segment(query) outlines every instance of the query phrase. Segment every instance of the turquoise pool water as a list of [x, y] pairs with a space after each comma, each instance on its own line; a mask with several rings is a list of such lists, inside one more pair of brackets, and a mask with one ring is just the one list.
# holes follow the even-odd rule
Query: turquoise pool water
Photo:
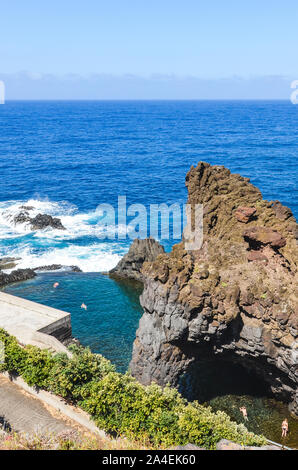
[[[12, 285], [6, 288], [6, 292], [59, 309], [70, 312], [71, 316], [73, 336], [77, 338], [85, 346], [89, 346], [93, 352], [100, 353], [112, 361], [120, 372], [125, 372], [128, 367], [132, 351], [132, 346], [138, 324], [142, 311], [139, 301], [142, 286], [138, 283], [125, 280], [117, 282], [104, 275], [97, 273], [71, 273], [52, 273], [40, 274], [34, 279], [25, 282]], [[83, 301], [87, 306], [87, 312], [80, 307]], [[59, 282], [59, 287], [55, 289], [52, 287], [54, 282]]]

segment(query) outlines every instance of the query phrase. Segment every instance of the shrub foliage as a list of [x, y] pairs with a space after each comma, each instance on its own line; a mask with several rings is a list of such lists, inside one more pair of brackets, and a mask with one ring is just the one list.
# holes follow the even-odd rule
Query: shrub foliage
[[140, 384], [129, 374], [119, 374], [108, 360], [98, 354], [94, 354], [87, 348], [71, 346], [72, 358], [68, 358], [66, 354], [58, 354], [54, 355], [47, 351], [31, 346], [21, 347], [15, 338], [0, 328], [0, 339], [4, 344], [4, 361], [0, 366], [0, 370], [19, 375], [30, 385], [48, 390], [78, 405], [91, 415], [98, 427], [113, 435], [121, 435], [131, 439], [144, 441], [157, 446], [183, 445], [189, 442], [212, 450], [222, 437], [244, 445], [261, 445], [265, 443], [265, 438], [249, 432], [244, 425], [233, 422], [225, 412], [214, 413], [210, 407], [206, 407], [196, 402], [188, 403], [175, 389], [168, 387], [162, 388], [154, 383], [146, 387]]

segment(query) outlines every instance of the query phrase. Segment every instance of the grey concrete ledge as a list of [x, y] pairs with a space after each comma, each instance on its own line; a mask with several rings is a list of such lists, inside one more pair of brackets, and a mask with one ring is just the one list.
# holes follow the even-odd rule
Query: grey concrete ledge
[[[71, 338], [71, 320], [70, 313], [59, 310], [34, 302], [29, 301], [6, 293], [0, 292], [0, 327], [5, 329], [9, 333], [16, 336], [22, 344], [29, 344], [25, 341], [31, 330], [31, 335], [35, 332], [53, 337], [60, 341]], [[39, 339], [42, 343], [42, 336], [39, 334]], [[32, 340], [38, 341], [37, 337]], [[61, 348], [58, 348], [60, 353]]]

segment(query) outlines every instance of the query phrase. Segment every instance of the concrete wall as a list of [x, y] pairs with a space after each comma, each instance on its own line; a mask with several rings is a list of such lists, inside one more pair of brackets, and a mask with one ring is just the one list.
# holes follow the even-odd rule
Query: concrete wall
[[28, 335], [28, 331], [43, 333], [54, 337], [63, 342], [71, 338], [72, 334], [71, 325], [71, 318], [69, 313], [40, 304], [0, 292], [0, 327], [4, 328], [8, 333], [16, 335], [16, 330], [20, 336], [24, 329], [24, 335]]

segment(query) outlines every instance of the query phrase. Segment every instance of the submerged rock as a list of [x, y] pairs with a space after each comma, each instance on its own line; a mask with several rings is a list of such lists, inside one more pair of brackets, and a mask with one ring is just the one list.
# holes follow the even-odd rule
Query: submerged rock
[[21, 259], [22, 258], [8, 257], [3, 257], [5, 258], [0, 258], [0, 271], [3, 270], [8, 270], [13, 268], [17, 266], [17, 262], [15, 262]]
[[[162, 253], [152, 262], [144, 262], [141, 274], [144, 282], [141, 304], [144, 311], [136, 335], [130, 367], [133, 375], [144, 385], [154, 381], [161, 385], [181, 386], [181, 377], [186, 377], [186, 396], [191, 397], [195, 377], [191, 375], [196, 365], [205, 359], [235, 363], [254, 373], [276, 398], [291, 404], [291, 411], [298, 413], [297, 379], [298, 375], [297, 358], [298, 313], [297, 308], [297, 265], [298, 261], [296, 240], [297, 224], [292, 214], [278, 202], [273, 203], [263, 200], [260, 191], [246, 179], [221, 166], [212, 166], [201, 161], [196, 168], [192, 167], [186, 177], [186, 185], [188, 189], [188, 201], [194, 213], [195, 204], [203, 204], [204, 210], [203, 225], [204, 239], [200, 250], [186, 250], [184, 241], [174, 246], [171, 253]], [[237, 208], [254, 208], [255, 212], [246, 221], [246, 229], [243, 233], [243, 221], [234, 216]]]
[[135, 239], [130, 247], [128, 252], [120, 261], [115, 268], [108, 272], [111, 275], [143, 281], [143, 276], [141, 272], [144, 262], [151, 262], [155, 260], [157, 256], [164, 253], [164, 248], [157, 241], [152, 238], [148, 238], [141, 240], [139, 239]]
[[82, 272], [82, 270], [77, 266], [73, 266], [75, 265], [68, 266], [57, 264], [53, 264], [51, 265], [40, 266], [32, 269], [34, 270], [32, 271], [56, 271], [60, 270], [65, 269], [69, 270], [73, 272]]
[[34, 210], [34, 207], [32, 206], [28, 206], [24, 205], [19, 208], [26, 211]]

